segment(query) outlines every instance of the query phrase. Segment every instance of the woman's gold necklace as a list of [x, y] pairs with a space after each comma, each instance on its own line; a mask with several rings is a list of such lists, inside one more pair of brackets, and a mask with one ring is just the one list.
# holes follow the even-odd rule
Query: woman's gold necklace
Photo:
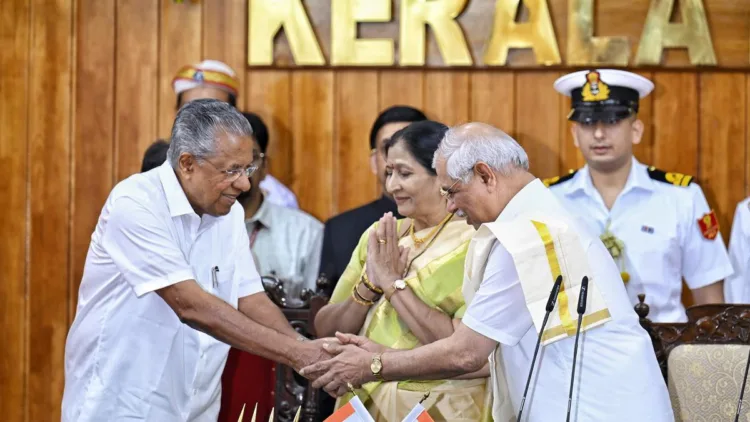
[[443, 220], [430, 231], [426, 237], [420, 239], [416, 236], [415, 231], [414, 225], [414, 221], [412, 218], [411, 226], [409, 232], [409, 234], [416, 247], [420, 247], [428, 240], [433, 237], [438, 230], [446, 224], [453, 217], [453, 213], [449, 213]]

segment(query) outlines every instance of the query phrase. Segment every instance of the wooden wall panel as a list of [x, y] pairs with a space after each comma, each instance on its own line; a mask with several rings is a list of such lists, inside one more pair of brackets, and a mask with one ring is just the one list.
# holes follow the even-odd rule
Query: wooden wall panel
[[582, 154], [575, 145], [574, 137], [572, 132], [573, 122], [568, 120], [568, 116], [571, 110], [571, 101], [570, 97], [560, 95], [559, 127], [560, 133], [560, 171], [559, 175], [565, 175], [571, 170], [579, 169], [586, 164]]
[[378, 105], [378, 74], [374, 71], [346, 71], [336, 73], [336, 90], [335, 97], [336, 105], [334, 113], [335, 118], [334, 187], [334, 194], [337, 199], [335, 213], [340, 212], [357, 207], [373, 200], [381, 193], [381, 188], [375, 175], [370, 171], [370, 157], [369, 134], [371, 127], [379, 112]]
[[747, 164], [745, 147], [747, 106], [745, 93], [746, 75], [742, 73], [703, 73], [700, 77], [700, 143], [699, 178], [710, 207], [716, 210], [723, 239], [728, 242], [734, 207], [745, 195], [745, 168]]
[[31, 224], [28, 300], [28, 340], [27, 385], [28, 421], [60, 419], [60, 403], [64, 381], [63, 355], [68, 326], [67, 308], [69, 259], [69, 220], [71, 216], [70, 186], [71, 120], [72, 114], [71, 87], [73, 68], [72, 52], [73, 0], [32, 0], [29, 100], [30, 104], [28, 119], [29, 125], [30, 173], [29, 177]]
[[698, 142], [699, 138], [698, 99], [698, 79], [695, 73], [657, 72], [654, 75], [655, 91], [650, 95], [653, 96], [653, 160], [651, 164], [666, 171], [673, 171], [698, 176]]
[[[208, 2], [203, 2], [202, 53], [202, 59], [219, 60], [227, 64], [236, 72], [240, 81], [241, 93], [247, 82], [247, 74], [244, 70], [247, 62], [246, 58], [247, 52], [247, 0], [212, 0]], [[247, 104], [247, 97], [241, 94], [237, 98], [237, 105], [239, 109], [244, 110]]]
[[379, 110], [381, 111], [391, 106], [398, 105], [408, 105], [424, 111], [424, 72], [417, 70], [408, 70], [404, 71], [392, 70], [383, 70], [379, 72]]
[[465, 123], [469, 121], [469, 75], [465, 72], [454, 72], [432, 71], [425, 74], [424, 85], [424, 110], [428, 118], [439, 121], [449, 126]]
[[[152, 0], [116, 0], [117, 31], [116, 35], [115, 82], [115, 183], [141, 170], [143, 152], [157, 137], [159, 56], [159, 3]], [[167, 99], [174, 106], [174, 96], [170, 95]]]
[[3, 217], [0, 221], [0, 311], [0, 330], [3, 340], [3, 351], [0, 360], [0, 414], [7, 421], [24, 421], [24, 403], [26, 395], [27, 361], [26, 285], [28, 268], [26, 259], [27, 247], [27, 187], [28, 171], [27, 128], [29, 104], [27, 96], [28, 78], [28, 68], [23, 64], [29, 63], [30, 9], [30, 0], [3, 0], [0, 4], [0, 62], [0, 90], [2, 97], [0, 104], [0, 162], [5, 176], [0, 178], [3, 206]]
[[330, 190], [333, 185], [334, 139], [333, 132], [334, 90], [334, 76], [332, 71], [300, 71], [292, 73], [292, 97], [298, 100], [292, 105], [292, 117], [293, 137], [295, 141], [294, 156], [294, 177], [292, 185], [294, 191], [297, 195], [300, 207], [320, 220], [325, 220], [336, 209], [334, 193]]
[[[633, 151], [636, 158], [643, 163], [653, 163], [654, 139], [653, 134], [654, 121], [652, 117], [653, 111], [653, 104], [655, 96], [653, 94], [639, 100], [639, 105], [638, 118], [644, 123], [644, 131], [640, 143], [634, 146]], [[654, 80], [652, 72], [636, 72], [652, 81]]]
[[560, 145], [561, 121], [559, 114], [563, 97], [553, 89], [553, 83], [561, 75], [557, 72], [530, 72], [516, 74], [515, 98], [516, 112], [515, 123], [516, 139], [527, 152], [529, 156], [531, 172], [540, 178], [552, 177], [560, 174]]
[[160, 19], [159, 77], [159, 91], [158, 119], [159, 125], [158, 136], [168, 139], [176, 112], [176, 99], [171, 82], [177, 71], [183, 66], [196, 63], [202, 60], [202, 2], [194, 2], [190, 1], [179, 4], [175, 4], [172, 0], [161, 0]]
[[494, 125], [510, 135], [515, 137], [515, 77], [513, 72], [498, 72], [481, 71], [470, 74], [470, 96], [471, 102], [470, 107], [469, 120], [481, 122]]
[[264, 120], [269, 132], [269, 143], [267, 153], [269, 170], [272, 175], [288, 186], [292, 185], [294, 172], [293, 154], [294, 148], [292, 137], [291, 115], [292, 97], [290, 72], [284, 71], [258, 71], [249, 72], [244, 80], [253, 82], [246, 85], [246, 111], [257, 113]]
[[[75, 101], [73, 113], [75, 135], [73, 141], [72, 211], [70, 256], [71, 262], [70, 291], [77, 291], [83, 273], [83, 269], [92, 233], [95, 228], [101, 209], [112, 187], [114, 139], [114, 108], [115, 0], [79, 0], [77, 7], [77, 58], [75, 78]], [[68, 318], [71, 323], [75, 312], [76, 297], [71, 297], [69, 303]]]

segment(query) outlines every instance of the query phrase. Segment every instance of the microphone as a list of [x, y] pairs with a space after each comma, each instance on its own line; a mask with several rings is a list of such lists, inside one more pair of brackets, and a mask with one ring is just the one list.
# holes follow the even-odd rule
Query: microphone
[[584, 276], [582, 280], [577, 309], [578, 317], [576, 336], [574, 347], [573, 364], [570, 384], [567, 414], [566, 422], [570, 421], [572, 402], [572, 398], [574, 383], [575, 372], [579, 338], [583, 315], [584, 315], [586, 308], [588, 285], [589, 280], [587, 276]]
[[562, 275], [558, 275], [551, 291], [545, 308], [546, 312], [541, 326], [532, 361], [520, 406], [517, 421], [520, 422], [532, 375], [539, 348], [542, 338], [542, 336], [550, 314], [554, 309], [561, 286], [563, 278]]
[[750, 368], [750, 351], [748, 354], [748, 360], [746, 366], [741, 390], [738, 402], [736, 414], [734, 421], [737, 422], [739, 421], [745, 389], [745, 385], [747, 381], [748, 375], [748, 371]]

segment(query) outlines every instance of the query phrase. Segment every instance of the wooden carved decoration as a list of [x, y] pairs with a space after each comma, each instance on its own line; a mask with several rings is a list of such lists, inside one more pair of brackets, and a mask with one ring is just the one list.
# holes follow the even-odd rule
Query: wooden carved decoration
[[686, 310], [688, 322], [684, 323], [653, 323], [647, 317], [650, 308], [645, 302], [645, 294], [638, 294], [639, 302], [635, 307], [635, 312], [640, 316], [640, 324], [647, 331], [651, 338], [659, 364], [666, 381], [667, 377], [667, 360], [670, 352], [677, 346], [681, 344], [750, 344], [750, 305], [718, 304], [699, 305], [691, 307]]

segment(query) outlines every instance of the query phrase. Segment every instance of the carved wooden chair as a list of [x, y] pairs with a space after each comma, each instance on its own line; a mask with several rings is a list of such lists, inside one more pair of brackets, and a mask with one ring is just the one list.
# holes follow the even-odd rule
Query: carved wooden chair
[[[717, 304], [693, 306], [687, 309], [688, 323], [654, 323], [647, 319], [649, 308], [645, 301], [645, 295], [641, 294], [635, 309], [641, 324], [651, 337], [658, 362], [668, 386], [676, 421], [719, 420], [734, 420], [750, 349], [750, 305]], [[746, 386], [740, 421], [750, 421], [750, 388]]]
[[[276, 383], [274, 395], [275, 420], [281, 422], [292, 422], [299, 407], [302, 406], [300, 421], [307, 422], [315, 422], [319, 421], [318, 397], [320, 392], [309, 387], [309, 383], [292, 369], [284, 365], [276, 364]], [[301, 334], [313, 340], [316, 336], [314, 328], [314, 319], [316, 314], [328, 301], [329, 281], [323, 277], [318, 280], [316, 293], [305, 288], [300, 297], [302, 301], [290, 301], [284, 290], [282, 281], [272, 276], [264, 276], [262, 279], [266, 292], [274, 303], [279, 306], [292, 327]]]

